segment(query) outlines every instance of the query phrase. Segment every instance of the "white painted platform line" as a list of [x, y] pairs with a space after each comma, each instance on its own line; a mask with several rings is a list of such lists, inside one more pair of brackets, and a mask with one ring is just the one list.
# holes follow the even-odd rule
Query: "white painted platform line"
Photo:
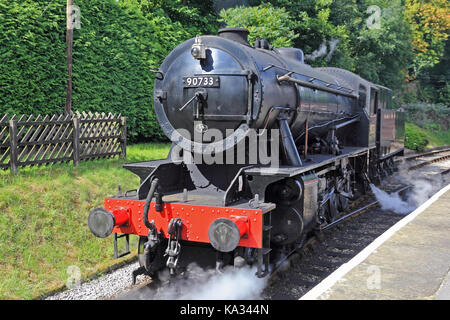
[[365, 260], [366, 258], [400, 229], [413, 220], [433, 203], [442, 195], [450, 189], [450, 184], [443, 188], [415, 210], [404, 218], [398, 222], [372, 242], [371, 244], [364, 249], [349, 261], [341, 266], [316, 286], [298, 300], [315, 300], [329, 289], [339, 280], [355, 267]]

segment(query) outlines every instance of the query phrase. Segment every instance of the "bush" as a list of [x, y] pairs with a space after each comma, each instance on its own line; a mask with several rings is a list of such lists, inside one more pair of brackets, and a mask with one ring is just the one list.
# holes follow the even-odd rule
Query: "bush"
[[425, 150], [425, 149], [429, 142], [426, 138], [422, 131], [420, 128], [412, 124], [408, 123], [406, 123], [405, 128], [405, 147], [412, 150], [421, 151]]
[[422, 128], [412, 123], [405, 123], [405, 147], [409, 148], [409, 149], [421, 151], [427, 148], [440, 147], [438, 146], [450, 145], [450, 131], [439, 131], [439, 125], [430, 125], [425, 128]]

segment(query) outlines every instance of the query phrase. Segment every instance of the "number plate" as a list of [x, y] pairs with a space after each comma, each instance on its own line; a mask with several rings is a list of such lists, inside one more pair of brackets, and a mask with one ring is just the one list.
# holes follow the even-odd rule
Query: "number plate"
[[220, 87], [220, 77], [218, 76], [208, 76], [204, 75], [206, 76], [199, 76], [183, 77], [183, 87], [191, 88], [198, 87]]

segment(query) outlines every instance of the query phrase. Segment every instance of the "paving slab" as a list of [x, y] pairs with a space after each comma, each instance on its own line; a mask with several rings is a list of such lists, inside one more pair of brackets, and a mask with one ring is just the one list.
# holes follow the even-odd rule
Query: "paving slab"
[[368, 299], [372, 300], [433, 299], [450, 299], [450, 185], [442, 189], [440, 197], [433, 202], [423, 211], [419, 210], [413, 220], [399, 228], [392, 228], [395, 232], [365, 258], [355, 259], [355, 267], [351, 261], [340, 271], [324, 280], [320, 290], [315, 290], [319, 293], [309, 294], [307, 298], [341, 300], [356, 299], [361, 300]]

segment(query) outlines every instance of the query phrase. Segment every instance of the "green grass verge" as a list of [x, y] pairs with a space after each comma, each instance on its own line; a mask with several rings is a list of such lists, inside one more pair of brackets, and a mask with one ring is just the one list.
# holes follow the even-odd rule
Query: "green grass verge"
[[91, 208], [103, 206], [103, 198], [117, 193], [118, 184], [122, 185], [122, 190], [135, 189], [139, 184], [139, 177], [122, 168], [123, 163], [167, 158], [170, 144], [138, 144], [127, 147], [127, 160], [119, 159], [100, 160], [80, 163], [78, 167], [73, 167], [72, 163], [39, 168], [31, 168], [19, 169], [19, 175], [13, 175], [8, 171], [0, 173], [0, 299], [31, 299], [63, 286], [71, 275], [67, 273], [69, 266], [76, 266], [80, 269], [83, 279], [120, 261], [113, 259], [113, 245], [112, 238], [100, 239], [93, 236], [88, 229], [87, 220]]
[[405, 147], [412, 150], [422, 151], [428, 148], [438, 147], [445, 145], [450, 145], [450, 131], [441, 131], [435, 128], [428, 128], [424, 129], [412, 123], [405, 123]]

